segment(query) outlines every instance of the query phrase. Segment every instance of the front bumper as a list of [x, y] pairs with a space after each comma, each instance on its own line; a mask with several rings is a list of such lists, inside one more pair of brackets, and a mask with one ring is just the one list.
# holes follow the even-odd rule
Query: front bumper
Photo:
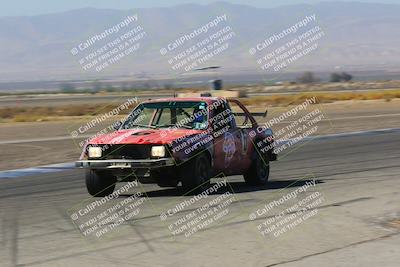
[[92, 169], [138, 169], [142, 168], [147, 169], [157, 168], [171, 166], [175, 165], [175, 162], [173, 158], [165, 158], [161, 159], [153, 159], [131, 160], [120, 159], [106, 160], [83, 160], [75, 162], [75, 166], [79, 168]]

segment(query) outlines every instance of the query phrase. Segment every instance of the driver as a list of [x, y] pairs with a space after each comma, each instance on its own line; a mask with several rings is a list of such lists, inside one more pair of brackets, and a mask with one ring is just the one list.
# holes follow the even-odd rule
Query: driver
[[192, 124], [195, 129], [200, 129], [205, 127], [206, 125], [206, 107], [203, 105], [199, 105], [194, 109], [193, 114], [194, 120], [193, 118]]

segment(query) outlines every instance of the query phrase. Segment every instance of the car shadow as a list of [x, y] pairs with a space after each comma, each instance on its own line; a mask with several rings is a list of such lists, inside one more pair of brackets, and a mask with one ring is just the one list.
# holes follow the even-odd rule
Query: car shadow
[[[211, 193], [210, 195], [218, 195], [226, 193], [228, 191], [236, 194], [252, 192], [272, 190], [277, 190], [281, 189], [290, 188], [300, 187], [311, 183], [315, 180], [315, 184], [320, 184], [325, 182], [322, 180], [316, 180], [306, 179], [304, 180], [299, 180], [295, 181], [291, 180], [275, 181], [271, 181], [266, 184], [268, 185], [260, 186], [255, 186], [249, 185], [244, 182], [228, 182], [227, 186], [219, 188], [216, 192]], [[178, 188], [168, 188], [143, 192], [144, 196], [151, 198], [152, 197], [164, 197], [179, 196], [183, 196], [182, 189], [181, 191], [179, 186]], [[121, 194], [120, 197], [128, 197], [132, 196], [132, 194]], [[216, 184], [215, 182], [211, 183], [211, 187]], [[193, 196], [191, 195], [184, 195], [187, 196]]]
[[[231, 190], [235, 193], [243, 193], [259, 191], [268, 190], [273, 190], [289, 188], [300, 187], [313, 182], [314, 180], [308, 179], [304, 179], [306, 180], [299, 180], [295, 181], [291, 180], [277, 181], [271, 181], [266, 184], [267, 185], [261, 186], [255, 186], [249, 185], [244, 182], [235, 182], [229, 183]], [[324, 181], [322, 180], [315, 180], [315, 185], [316, 184], [324, 183]], [[222, 192], [223, 193], [227, 191]]]

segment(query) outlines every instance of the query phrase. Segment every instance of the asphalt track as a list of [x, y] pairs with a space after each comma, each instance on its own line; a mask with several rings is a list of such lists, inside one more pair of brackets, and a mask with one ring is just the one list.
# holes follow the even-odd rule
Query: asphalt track
[[[181, 197], [175, 189], [163, 189], [153, 185], [139, 185], [136, 189], [109, 201], [98, 209], [102, 210], [120, 203], [139, 190], [146, 197], [138, 215], [117, 226], [113, 231], [99, 238], [84, 237], [69, 216], [86, 205], [82, 201], [93, 201], [86, 192], [82, 170], [73, 170], [9, 179], [0, 179], [0, 206], [1, 210], [0, 245], [0, 266], [379, 266], [397, 266], [400, 259], [400, 208], [399, 204], [400, 190], [400, 135], [398, 131], [377, 131], [366, 135], [352, 135], [318, 139], [300, 144], [288, 151], [284, 151], [279, 161], [271, 164], [270, 183], [265, 187], [253, 187], [245, 185], [241, 176], [229, 177], [227, 187], [220, 188], [217, 192], [186, 207], [164, 221], [159, 216], [192, 196]], [[173, 235], [168, 226], [212, 200], [219, 200], [228, 189], [231, 193], [232, 201], [228, 207], [229, 213], [188, 237], [183, 234]], [[323, 201], [308, 211], [314, 211], [314, 215], [277, 236], [272, 235], [262, 236], [257, 227], [268, 218], [273, 218], [284, 208], [290, 207], [303, 197], [317, 192]], [[267, 216], [260, 216], [251, 222], [248, 217], [267, 204], [314, 181], [316, 185], [310, 187], [296, 198], [286, 202], [270, 211]], [[284, 220], [302, 209], [297, 209], [279, 218]]]
[[[396, 119], [400, 117], [400, 113], [393, 113], [389, 114], [385, 114], [367, 115], [347, 116], [343, 116], [339, 118], [329, 118], [328, 120], [333, 123], [335, 122], [342, 121], [367, 120], [377, 119], [378, 120], [391, 118]], [[0, 145], [13, 144], [33, 143], [35, 142], [52, 141], [73, 140], [74, 138], [70, 135], [66, 135], [64, 136], [60, 136], [40, 138], [20, 139], [0, 141]], [[79, 138], [89, 138], [93, 136], [93, 134], [89, 134], [85, 135], [80, 135]], [[284, 123], [290, 123], [293, 121], [287, 121]]]

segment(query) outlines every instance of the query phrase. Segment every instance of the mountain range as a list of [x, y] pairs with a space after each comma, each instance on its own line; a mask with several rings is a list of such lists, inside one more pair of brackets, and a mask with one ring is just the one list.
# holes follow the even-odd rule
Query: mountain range
[[[313, 25], [318, 25], [325, 35], [318, 42], [318, 49], [306, 55], [282, 71], [297, 71], [308, 70], [327, 71], [340, 69], [353, 70], [375, 70], [398, 71], [400, 67], [400, 5], [390, 4], [378, 4], [350, 2], [332, 2], [309, 5], [291, 5], [272, 8], [258, 8], [250, 6], [219, 2], [207, 5], [189, 4], [165, 8], [148, 8], [122, 11], [116, 10], [87, 8], [54, 14], [20, 17], [0, 17], [0, 81], [105, 78], [122, 77], [145, 77], [149, 76], [170, 77], [184, 74], [172, 69], [168, 61], [171, 57], [161, 55], [160, 50], [184, 35], [190, 33], [225, 13], [228, 19], [220, 27], [228, 26], [235, 33], [228, 48], [199, 67], [214, 65], [222, 66], [224, 72], [262, 72], [257, 62], [257, 57], [250, 55], [249, 50], [267, 38], [288, 28], [302, 20], [307, 16], [316, 15], [316, 20]], [[70, 51], [86, 40], [115, 26], [128, 17], [137, 14], [138, 20], [131, 25], [124, 28], [140, 26], [147, 35], [140, 41], [140, 48], [136, 52], [126, 56], [110, 66], [99, 72], [92, 69], [85, 71], [79, 63], [81, 54], [74, 56]], [[96, 43], [91, 49], [99, 48], [117, 36], [126, 33], [121, 30]], [[202, 33], [196, 38], [187, 41], [182, 47], [189, 48], [209, 33]]]

